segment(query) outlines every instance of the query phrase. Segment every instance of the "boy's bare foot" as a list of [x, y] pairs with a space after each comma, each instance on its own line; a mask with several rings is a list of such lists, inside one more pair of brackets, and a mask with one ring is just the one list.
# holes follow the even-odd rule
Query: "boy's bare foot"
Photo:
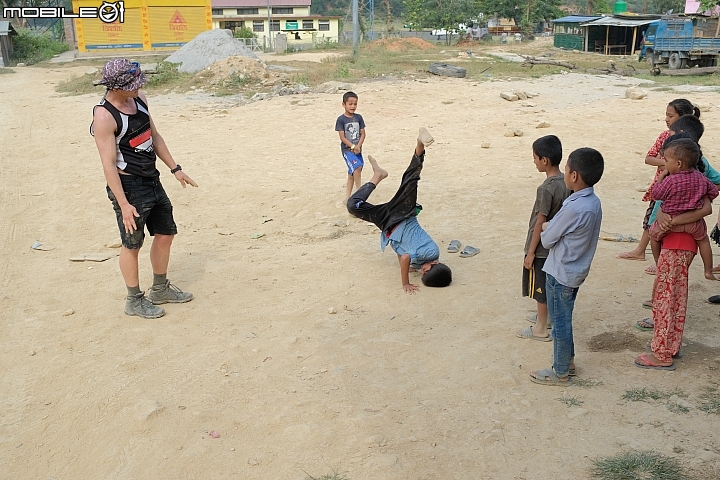
[[373, 176], [371, 180], [371, 183], [377, 184], [388, 176], [388, 172], [380, 167], [375, 159], [370, 155], [368, 155], [368, 160], [373, 170]]
[[633, 249], [633, 251], [625, 252], [616, 255], [616, 258], [620, 259], [637, 260], [644, 261], [646, 258], [644, 249], [641, 253]]
[[430, 146], [434, 141], [434, 139], [430, 133], [423, 127], [422, 126], [419, 130], [418, 141], [421, 143], [426, 147]]

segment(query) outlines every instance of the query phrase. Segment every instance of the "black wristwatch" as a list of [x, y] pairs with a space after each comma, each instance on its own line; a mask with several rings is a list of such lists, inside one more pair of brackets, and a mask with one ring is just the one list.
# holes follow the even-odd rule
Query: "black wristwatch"
[[177, 164], [175, 168], [171, 169], [170, 173], [173, 174], [174, 174], [178, 171], [181, 171], [182, 169], [181, 165]]

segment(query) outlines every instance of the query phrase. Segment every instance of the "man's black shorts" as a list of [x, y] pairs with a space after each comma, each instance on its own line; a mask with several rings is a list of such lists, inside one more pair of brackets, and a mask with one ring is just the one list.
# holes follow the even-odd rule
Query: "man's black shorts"
[[177, 235], [177, 228], [172, 215], [173, 207], [158, 178], [148, 178], [131, 175], [120, 175], [123, 190], [128, 201], [136, 209], [139, 216], [135, 218], [137, 229], [131, 234], [126, 233], [122, 217], [122, 212], [117, 200], [109, 187], [106, 187], [108, 197], [111, 201], [114, 208], [123, 246], [129, 249], [134, 250], [141, 248], [144, 242], [146, 225], [151, 236], [156, 234], [165, 235]]

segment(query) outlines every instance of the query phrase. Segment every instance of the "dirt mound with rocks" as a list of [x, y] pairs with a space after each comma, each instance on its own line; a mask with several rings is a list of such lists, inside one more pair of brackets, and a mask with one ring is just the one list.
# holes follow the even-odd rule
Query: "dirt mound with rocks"
[[167, 62], [183, 64], [177, 70], [183, 73], [194, 73], [204, 69], [214, 63], [232, 56], [240, 56], [257, 59], [255, 54], [239, 40], [234, 38], [229, 30], [214, 29], [203, 32], [167, 58]]
[[408, 38], [386, 38], [377, 40], [369, 43], [368, 47], [372, 49], [384, 49], [389, 51], [402, 52], [412, 50], [425, 50], [435, 48], [435, 45], [420, 38], [414, 37]]
[[242, 78], [253, 78], [259, 81], [266, 80], [279, 79], [280, 75], [267, 68], [267, 67], [262, 61], [242, 56], [233, 56], [215, 62], [203, 70], [203, 76], [211, 75], [217, 78], [228, 78], [232, 76], [238, 76]]

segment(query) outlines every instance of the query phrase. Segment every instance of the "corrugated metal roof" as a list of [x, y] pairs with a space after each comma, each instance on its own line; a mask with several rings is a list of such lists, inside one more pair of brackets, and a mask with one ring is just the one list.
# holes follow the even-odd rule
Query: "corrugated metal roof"
[[[212, 0], [212, 8], [266, 8], [268, 4], [268, 0]], [[311, 4], [311, 0], [269, 0], [270, 7], [309, 7]]]
[[631, 27], [636, 26], [645, 25], [657, 20], [658, 19], [639, 19], [635, 20], [631, 19], [614, 17], [603, 17], [594, 21], [582, 24], [580, 26], [610, 26]]
[[564, 17], [557, 19], [551, 21], [554, 23], [578, 23], [589, 22], [596, 19], [601, 18], [600, 16], [583, 16], [572, 15]]

